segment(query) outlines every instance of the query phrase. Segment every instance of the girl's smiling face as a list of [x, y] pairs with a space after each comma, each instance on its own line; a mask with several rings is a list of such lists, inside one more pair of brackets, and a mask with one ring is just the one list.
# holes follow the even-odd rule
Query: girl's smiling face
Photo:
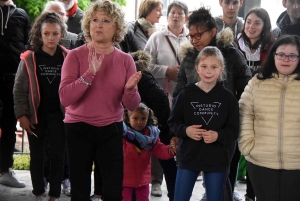
[[[282, 45], [278, 47], [276, 51], [274, 56], [275, 64], [277, 70], [280, 74], [285, 75], [289, 75], [293, 73], [297, 67], [299, 62], [299, 51], [295, 45], [287, 44], [289, 45]], [[295, 55], [293, 56], [297, 59], [291, 61], [290, 58], [287, 57], [290, 55]], [[285, 56], [282, 60], [281, 56], [282, 57]]]
[[216, 84], [223, 70], [223, 68], [219, 60], [216, 56], [207, 56], [203, 58], [202, 58], [196, 68], [197, 72], [198, 73], [201, 80], [200, 82], [204, 83], [202, 84], [214, 85]]

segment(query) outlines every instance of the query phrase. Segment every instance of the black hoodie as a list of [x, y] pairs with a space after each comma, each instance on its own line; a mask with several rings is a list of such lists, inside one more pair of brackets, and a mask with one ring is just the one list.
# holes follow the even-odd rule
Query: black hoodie
[[27, 44], [29, 36], [29, 32], [31, 28], [29, 17], [23, 9], [17, 8], [12, 2], [7, 5], [0, 7], [0, 31], [1, 29], [0, 38], [0, 75], [8, 73], [14, 74], [17, 70], [20, 60], [20, 54], [25, 51], [25, 45]]
[[[184, 87], [178, 96], [172, 109], [168, 123], [170, 127], [175, 133], [177, 137], [181, 138], [178, 151], [177, 152], [177, 159], [179, 168], [195, 171], [207, 171], [222, 172], [227, 171], [235, 149], [236, 141], [238, 137], [239, 127], [239, 108], [238, 103], [234, 95], [224, 87], [222, 83], [217, 83], [215, 87], [207, 93], [194, 84], [191, 83]], [[197, 142], [186, 135], [186, 127], [193, 125], [202, 125], [203, 129], [216, 131], [218, 134], [218, 138], [214, 143], [206, 144], [203, 139]]]
[[287, 12], [288, 11], [286, 11], [282, 13], [277, 20], [276, 25], [277, 23], [277, 27], [272, 31], [274, 35], [275, 38], [277, 38], [281, 36], [282, 35], [288, 34], [289, 35], [296, 35], [300, 36], [300, 19], [298, 19], [297, 23], [292, 25], [291, 24], [290, 18]]

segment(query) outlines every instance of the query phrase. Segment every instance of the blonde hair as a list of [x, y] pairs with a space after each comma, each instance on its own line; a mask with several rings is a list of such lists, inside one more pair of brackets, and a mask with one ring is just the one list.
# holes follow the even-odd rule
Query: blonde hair
[[163, 2], [162, 4], [161, 0], [143, 0], [140, 5], [139, 7], [139, 11], [138, 18], [145, 18], [150, 14], [153, 9], [160, 5], [162, 5], [163, 8]]
[[218, 79], [219, 81], [223, 81], [226, 80], [225, 60], [221, 52], [217, 47], [212, 46], [208, 46], [201, 50], [201, 51], [198, 55], [195, 63], [195, 67], [197, 68], [201, 60], [202, 60], [210, 56], [215, 56], [219, 62], [223, 70]]
[[124, 38], [124, 37], [127, 32], [127, 24], [125, 21], [124, 17], [125, 15], [123, 11], [119, 5], [109, 0], [97, 0], [92, 3], [89, 6], [85, 12], [85, 13], [82, 20], [82, 29], [87, 40], [91, 40], [90, 27], [90, 20], [91, 22], [93, 16], [97, 11], [101, 11], [105, 13], [105, 15], [107, 15], [112, 18], [113, 21], [116, 25], [117, 29], [112, 41], [115, 45], [116, 44], [120, 43]]

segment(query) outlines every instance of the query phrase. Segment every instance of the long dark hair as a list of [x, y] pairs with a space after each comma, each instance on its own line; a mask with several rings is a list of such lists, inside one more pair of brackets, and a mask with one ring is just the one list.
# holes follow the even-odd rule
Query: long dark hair
[[30, 33], [29, 42], [31, 42], [32, 45], [34, 50], [37, 51], [43, 44], [42, 40], [41, 39], [41, 30], [44, 23], [55, 23], [59, 25], [60, 26], [62, 35], [65, 36], [66, 34], [66, 26], [65, 24], [60, 17], [56, 13], [52, 12], [45, 12], [36, 18], [36, 19], [33, 25]]
[[[275, 55], [274, 55], [279, 46], [284, 45], [291, 45], [296, 46], [298, 51], [298, 55], [300, 55], [300, 37], [296, 35], [284, 35], [275, 40], [275, 41], [271, 47], [265, 60], [262, 65], [262, 66], [258, 71], [258, 79], [263, 80], [274, 77], [273, 76], [273, 73], [279, 74], [277, 69], [275, 65]], [[295, 73], [298, 75], [295, 79], [298, 80], [300, 80], [300, 62], [299, 62], [294, 72]]]
[[[245, 18], [245, 21], [244, 26], [242, 31], [241, 36], [244, 40], [246, 45], [251, 49], [257, 49], [261, 44], [261, 51], [262, 51], [266, 49], [269, 43], [273, 38], [273, 36], [271, 30], [271, 23], [270, 18], [268, 13], [265, 9], [261, 8], [254, 8], [248, 12]], [[259, 40], [252, 44], [249, 38], [246, 34], [245, 32], [245, 28], [247, 21], [248, 16], [253, 13], [262, 20], [264, 25], [263, 26], [262, 32], [261, 32]]]

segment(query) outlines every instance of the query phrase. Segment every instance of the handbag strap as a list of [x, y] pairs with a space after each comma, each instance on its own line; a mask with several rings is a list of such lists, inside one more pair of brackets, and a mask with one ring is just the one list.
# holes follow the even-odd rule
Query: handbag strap
[[180, 66], [181, 63], [177, 55], [176, 56], [176, 52], [168, 36], [165, 35], [166, 38], [173, 52], [174, 56], [175, 56], [178, 63]]

